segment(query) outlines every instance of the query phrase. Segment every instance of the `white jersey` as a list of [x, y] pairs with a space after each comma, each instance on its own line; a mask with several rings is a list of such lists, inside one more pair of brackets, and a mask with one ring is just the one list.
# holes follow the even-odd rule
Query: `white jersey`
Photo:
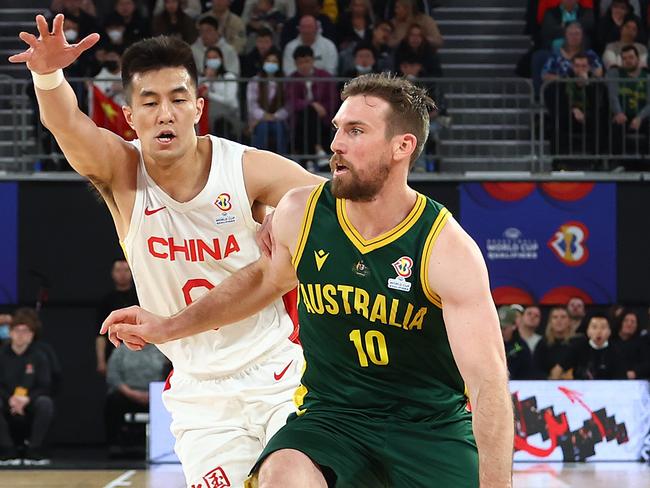
[[[259, 258], [260, 252], [255, 241], [257, 224], [253, 219], [243, 177], [242, 156], [247, 147], [231, 141], [210, 136], [212, 147], [211, 166], [207, 183], [198, 195], [188, 202], [181, 203], [168, 196], [147, 174], [142, 156], [138, 168], [136, 197], [129, 229], [123, 245], [133, 276], [141, 307], [158, 314], [168, 316], [177, 312], [238, 270]], [[186, 374], [201, 379], [229, 376], [255, 362], [286, 341], [292, 333], [293, 325], [286, 311], [282, 300], [278, 300], [260, 312], [236, 324], [158, 345], [159, 349], [171, 360], [176, 373]], [[133, 145], [140, 150], [140, 141], [133, 141]]]

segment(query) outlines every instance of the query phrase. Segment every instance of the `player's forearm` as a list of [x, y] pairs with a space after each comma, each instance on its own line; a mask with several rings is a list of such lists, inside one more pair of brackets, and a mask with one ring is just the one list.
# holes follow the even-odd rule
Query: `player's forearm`
[[38, 102], [41, 122], [56, 136], [66, 135], [68, 133], [73, 133], [81, 121], [87, 117], [79, 108], [76, 96], [72, 88], [65, 79], [58, 87], [50, 90], [35, 89]]
[[474, 388], [470, 387], [473, 415], [473, 427], [479, 454], [479, 475], [481, 488], [508, 488], [512, 486], [512, 463], [514, 432], [512, 405], [507, 385], [507, 376], [505, 372], [500, 371], [494, 375], [485, 378]]
[[279, 283], [271, 277], [265, 263], [264, 257], [227, 278], [216, 287], [186, 308], [169, 319], [169, 336], [167, 340], [175, 340], [238, 322], [256, 313], [271, 303], [293, 287], [293, 283]]

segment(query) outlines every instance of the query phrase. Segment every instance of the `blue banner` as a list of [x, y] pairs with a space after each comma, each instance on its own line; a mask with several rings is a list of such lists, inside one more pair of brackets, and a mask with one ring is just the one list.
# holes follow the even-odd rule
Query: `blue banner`
[[494, 299], [498, 304], [519, 303], [566, 304], [570, 297], [580, 296], [588, 303], [608, 304], [616, 302], [616, 188], [614, 183], [477, 183], [461, 185], [461, 223], [478, 244], [487, 262]]
[[18, 220], [18, 183], [0, 183], [0, 290], [0, 304], [17, 304], [17, 260]]

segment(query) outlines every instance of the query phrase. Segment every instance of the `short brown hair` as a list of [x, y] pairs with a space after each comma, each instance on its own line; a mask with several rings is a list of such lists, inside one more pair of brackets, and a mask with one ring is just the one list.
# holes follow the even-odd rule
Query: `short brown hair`
[[27, 325], [27, 326], [35, 336], [39, 335], [41, 328], [41, 322], [37, 312], [32, 308], [23, 307], [25, 308], [20, 308], [14, 312], [11, 323], [10, 327], [12, 328], [19, 325]]
[[157, 36], [159, 37], [145, 39], [132, 44], [124, 53], [122, 57], [122, 67], [121, 76], [127, 102], [131, 103], [131, 86], [134, 74], [158, 70], [165, 68], [185, 67], [194, 85], [194, 89], [198, 88], [198, 71], [191, 48], [188, 44], [177, 38], [166, 36]]
[[428, 96], [426, 90], [415, 85], [405, 78], [388, 73], [372, 73], [357, 77], [347, 82], [342, 90], [341, 97], [343, 101], [352, 96], [363, 95], [374, 96], [388, 102], [391, 111], [387, 117], [387, 128], [386, 137], [390, 138], [399, 133], [412, 133], [417, 138], [417, 147], [411, 156], [410, 165], [411, 169], [423, 149], [429, 134], [429, 112], [436, 108], [434, 101]]

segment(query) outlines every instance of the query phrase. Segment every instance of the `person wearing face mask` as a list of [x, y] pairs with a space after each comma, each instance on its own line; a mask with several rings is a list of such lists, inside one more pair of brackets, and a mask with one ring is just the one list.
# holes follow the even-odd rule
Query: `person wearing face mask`
[[284, 86], [282, 82], [275, 81], [275, 77], [283, 77], [280, 64], [280, 54], [276, 49], [272, 49], [264, 56], [260, 72], [247, 84], [247, 96], [249, 128], [252, 134], [252, 145], [257, 148], [273, 150], [280, 153], [287, 153], [287, 125], [288, 111], [286, 107], [286, 97], [284, 91]]
[[127, 104], [123, 92], [123, 88], [121, 80], [121, 75], [120, 54], [115, 50], [109, 50], [104, 55], [101, 69], [94, 79], [93, 84], [107, 96], [113, 99], [115, 103], [121, 106]]
[[204, 79], [199, 88], [199, 95], [209, 100], [208, 106], [212, 132], [222, 137], [237, 139], [241, 139], [241, 118], [238, 93], [238, 85], [234, 74], [226, 71], [223, 60], [223, 52], [217, 47], [211, 47], [206, 50], [203, 74]]
[[354, 51], [354, 68], [347, 71], [343, 74], [344, 77], [353, 78], [357, 76], [374, 72], [378, 72], [376, 68], [376, 54], [374, 49], [370, 43], [361, 42], [356, 44]]
[[111, 40], [112, 44], [123, 46], [124, 49], [135, 42], [150, 36], [150, 28], [149, 23], [145, 21], [137, 10], [134, 0], [115, 0], [114, 10], [106, 16], [104, 25], [106, 34]]

